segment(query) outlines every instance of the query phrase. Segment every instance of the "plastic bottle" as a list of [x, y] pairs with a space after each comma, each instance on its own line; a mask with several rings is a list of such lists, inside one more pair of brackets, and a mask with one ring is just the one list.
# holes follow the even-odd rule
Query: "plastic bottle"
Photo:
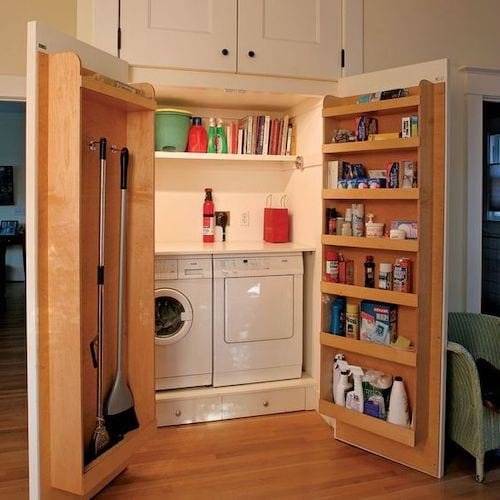
[[410, 422], [410, 417], [409, 413], [408, 400], [402, 377], [396, 376], [393, 383], [390, 396], [388, 416], [387, 417], [387, 421], [394, 424], [408, 427]]
[[331, 306], [331, 310], [330, 333], [341, 336], [345, 336], [345, 317], [346, 299], [343, 297], [336, 297]]
[[367, 256], [364, 264], [365, 270], [365, 287], [374, 288], [375, 286], [375, 265], [374, 261], [373, 256]]
[[346, 310], [346, 337], [355, 339], [359, 339], [359, 309], [357, 303], [348, 303]]
[[221, 119], [217, 119], [216, 134], [216, 149], [217, 153], [228, 153], [228, 149], [226, 133], [225, 128]]
[[358, 237], [362, 237], [364, 232], [364, 204], [352, 204], [352, 235]]
[[205, 188], [205, 200], [203, 204], [203, 243], [213, 243], [215, 240], [214, 226], [215, 228], [214, 219], [214, 205], [212, 197], [212, 188]]
[[346, 396], [346, 407], [354, 411], [361, 413], [363, 413], [364, 407], [364, 398], [362, 385], [363, 371], [360, 367], [350, 365], [349, 368], [353, 377], [354, 383], [354, 390], [347, 393]]
[[328, 208], [326, 214], [327, 218], [326, 225], [326, 232], [327, 234], [332, 235], [336, 234], [337, 213], [335, 209], [336, 208]]
[[331, 250], [326, 251], [325, 274], [325, 280], [329, 282], [338, 282], [339, 274], [339, 267], [338, 256], [336, 252]]
[[216, 127], [215, 118], [211, 117], [209, 120], [208, 135], [208, 139], [207, 152], [210, 153], [216, 153], [217, 151], [217, 138]]
[[335, 394], [335, 403], [341, 406], [345, 406], [345, 402], [346, 394], [353, 386], [349, 381], [349, 371], [345, 370], [341, 372], [340, 377], [337, 384]]
[[335, 403], [336, 393], [336, 389], [338, 385], [338, 380], [339, 382], [341, 372], [347, 368], [347, 363], [345, 360], [345, 355], [342, 353], [337, 353], [334, 358], [333, 371], [332, 394], [333, 400]]
[[192, 124], [190, 128], [188, 136], [187, 152], [196, 152], [203, 153], [207, 152], [208, 140], [207, 132], [206, 131], [202, 124], [202, 117], [192, 117]]

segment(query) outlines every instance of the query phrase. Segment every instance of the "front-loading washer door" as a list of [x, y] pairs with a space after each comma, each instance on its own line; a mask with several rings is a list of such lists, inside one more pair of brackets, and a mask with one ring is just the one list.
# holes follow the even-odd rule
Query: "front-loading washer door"
[[185, 337], [191, 328], [193, 317], [193, 312], [191, 304], [186, 296], [174, 289], [164, 288], [155, 290], [155, 343], [158, 345], [165, 345], [175, 343]]
[[273, 276], [230, 278], [225, 278], [225, 333], [224, 338], [227, 343], [237, 343], [284, 339], [291, 338], [294, 332], [294, 277], [289, 275], [283, 276]]

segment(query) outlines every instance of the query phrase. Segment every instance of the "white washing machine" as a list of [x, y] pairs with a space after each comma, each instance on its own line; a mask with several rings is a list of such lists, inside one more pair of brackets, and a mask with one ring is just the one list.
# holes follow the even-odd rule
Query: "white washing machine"
[[303, 299], [303, 261], [302, 254], [282, 254], [284, 255], [250, 256], [242, 257], [214, 256], [214, 369], [213, 386], [222, 386], [297, 378], [301, 378], [302, 368]]
[[157, 390], [204, 386], [212, 385], [212, 258], [155, 256], [155, 366]]

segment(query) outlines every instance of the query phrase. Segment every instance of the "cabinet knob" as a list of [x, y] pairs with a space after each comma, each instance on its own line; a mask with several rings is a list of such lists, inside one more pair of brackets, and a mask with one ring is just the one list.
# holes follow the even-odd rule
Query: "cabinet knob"
[[265, 407], [268, 407], [269, 405], [269, 401], [265, 400], [263, 403], [264, 408]]
[[225, 48], [221, 50], [222, 55], [227, 56], [229, 54], [229, 50], [226, 48]]
[[252, 50], [251, 49], [248, 53], [248, 56], [252, 58], [255, 57], [255, 52]]
[[176, 410], [175, 412], [175, 416], [180, 417], [182, 413], [181, 410]]

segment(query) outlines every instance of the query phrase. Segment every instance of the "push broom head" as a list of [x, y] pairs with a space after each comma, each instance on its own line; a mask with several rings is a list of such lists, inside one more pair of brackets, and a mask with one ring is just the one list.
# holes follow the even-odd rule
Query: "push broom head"
[[105, 411], [106, 419], [106, 426], [113, 438], [117, 439], [121, 439], [123, 435], [139, 427], [139, 423], [137, 417], [134, 406], [133, 396], [127, 384], [122, 377], [117, 377], [108, 398]]

